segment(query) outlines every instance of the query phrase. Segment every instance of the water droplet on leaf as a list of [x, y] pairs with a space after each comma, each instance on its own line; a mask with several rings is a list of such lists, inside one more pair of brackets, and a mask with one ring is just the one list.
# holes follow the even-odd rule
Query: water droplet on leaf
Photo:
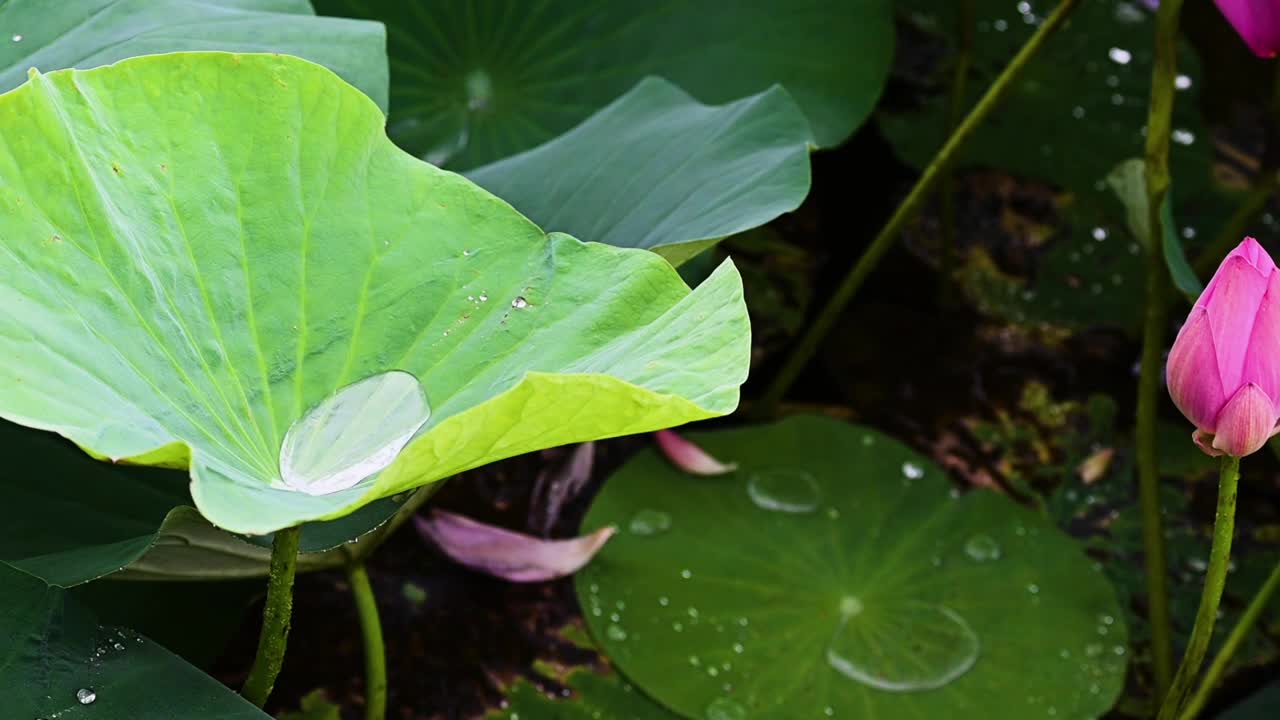
[[964, 551], [968, 557], [976, 562], [987, 562], [998, 560], [1001, 556], [1001, 547], [995, 539], [985, 534], [978, 534], [971, 537], [965, 542]]
[[[945, 606], [920, 603], [906, 603], [889, 608], [843, 617], [835, 632], [826, 652], [828, 664], [846, 677], [876, 689], [892, 692], [909, 692], [929, 690], [945, 686], [971, 669], [978, 659], [980, 648], [979, 637], [959, 614]], [[886, 637], [895, 638], [894, 644], [886, 645], [881, 640]]]
[[663, 533], [670, 529], [672, 524], [671, 516], [666, 512], [650, 509], [641, 509], [634, 514], [628, 524], [628, 530], [632, 535], [651, 536]]
[[89, 705], [94, 703], [97, 699], [96, 692], [90, 688], [82, 688], [76, 691], [76, 700], [82, 705]]
[[757, 472], [750, 477], [747, 484], [747, 492], [752, 502], [758, 507], [765, 510], [789, 513], [810, 513], [817, 509], [821, 500], [821, 491], [814, 477], [805, 471], [782, 468]]
[[281, 448], [279, 461], [281, 478], [289, 488], [311, 495], [324, 495], [349, 488], [388, 467], [430, 417], [430, 408], [424, 389], [413, 375], [400, 371], [390, 371], [367, 378], [341, 389], [315, 406], [289, 428]]

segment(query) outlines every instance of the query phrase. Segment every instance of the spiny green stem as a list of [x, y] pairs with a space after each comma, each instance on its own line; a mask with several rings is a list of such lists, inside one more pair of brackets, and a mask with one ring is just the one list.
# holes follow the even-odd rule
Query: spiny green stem
[[1224, 456], [1222, 460], [1213, 538], [1201, 601], [1185, 654], [1159, 711], [1158, 720], [1173, 720], [1179, 716], [1185, 699], [1198, 673], [1211, 640], [1230, 560], [1230, 552], [1233, 536], [1239, 474], [1239, 458]]
[[387, 677], [385, 651], [381, 624], [375, 596], [365, 567], [362, 562], [355, 562], [348, 566], [348, 575], [355, 602], [363, 638], [366, 682], [366, 720], [384, 720], [386, 715], [388, 681]]
[[1247, 637], [1280, 585], [1280, 564], [1276, 564], [1262, 587], [1253, 598], [1214, 659], [1195, 693], [1186, 705], [1179, 720], [1194, 720], [1204, 707], [1233, 657]]
[[964, 144], [1008, 92], [1028, 64], [1062, 25], [1081, 0], [1063, 0], [1021, 49], [947, 140], [884, 227], [862, 254], [793, 350], [760, 401], [759, 407], [765, 413], [775, 413], [778, 404], [796, 380], [853, 296], [935, 187]]
[[1156, 424], [1159, 399], [1168, 287], [1168, 272], [1160, 242], [1164, 232], [1161, 210], [1170, 186], [1169, 151], [1175, 93], [1178, 25], [1182, 0], [1163, 0], [1157, 13], [1154, 64], [1147, 127], [1145, 174], [1148, 204], [1150, 240], [1146, 258], [1146, 294], [1141, 371], [1139, 380], [1135, 439], [1143, 533], [1146, 585], [1152, 641], [1152, 655], [1156, 697], [1162, 697], [1169, 686], [1172, 666], [1172, 626], [1167, 587], [1167, 566], [1159, 492], [1159, 473]]
[[282, 667], [286, 651], [293, 604], [293, 589], [300, 538], [300, 526], [277, 531], [274, 535], [268, 580], [268, 587], [263, 616], [263, 623], [255, 659], [241, 692], [244, 697], [258, 707], [263, 707], [271, 694], [276, 679]]

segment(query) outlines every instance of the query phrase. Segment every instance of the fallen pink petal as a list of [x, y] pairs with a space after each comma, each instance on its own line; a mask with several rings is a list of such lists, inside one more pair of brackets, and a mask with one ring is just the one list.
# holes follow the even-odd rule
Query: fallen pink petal
[[515, 582], [539, 582], [568, 576], [585, 566], [616, 532], [615, 527], [605, 527], [587, 535], [569, 539], [549, 540], [482, 523], [448, 511], [433, 510], [428, 517], [415, 517], [415, 523], [420, 534], [434, 543], [454, 561], [481, 572]]
[[664, 455], [674, 466], [687, 473], [697, 475], [710, 476], [726, 474], [737, 469], [737, 463], [724, 463], [709, 454], [699, 446], [687, 440], [671, 430], [662, 430], [655, 433], [657, 444]]

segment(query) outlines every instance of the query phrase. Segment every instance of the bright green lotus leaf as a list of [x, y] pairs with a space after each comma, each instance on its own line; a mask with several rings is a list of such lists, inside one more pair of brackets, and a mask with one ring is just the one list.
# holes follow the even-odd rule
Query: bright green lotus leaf
[[[270, 551], [211, 525], [191, 505], [188, 475], [179, 471], [96, 462], [66, 440], [55, 435], [0, 421], [0, 447], [9, 459], [0, 473], [0, 559], [55, 586], [68, 587], [113, 574], [129, 579], [202, 580], [265, 576], [268, 566]], [[311, 571], [344, 563], [341, 552], [325, 552], [384, 524], [401, 506], [396, 500], [384, 498], [337, 520], [307, 524], [303, 526], [299, 568]]]
[[[1151, 39], [1154, 35], [1154, 14], [1138, 0], [1099, 0], [1083, 3], [1072, 14], [1069, 27], [1052, 37], [1015, 83], [997, 111], [967, 140], [958, 161], [963, 166], [990, 167], [1041, 180], [1084, 194], [1109, 192], [1104, 179], [1119, 162], [1142, 154], [1152, 68]], [[1045, 0], [1014, 3], [1007, 0], [976, 0], [976, 37], [966, 101], [971, 107], [1058, 2]], [[1206, 184], [1211, 154], [1208, 133], [1197, 111], [1199, 64], [1194, 52], [1184, 46], [1179, 56], [1178, 98], [1174, 110], [1171, 161], [1182, 191], [1192, 196]], [[937, 65], [924, 83], [935, 91], [918, 107], [880, 114], [880, 125], [901, 158], [921, 169], [933, 158], [947, 136], [947, 89], [953, 71], [948, 61]], [[898, 0], [904, 20], [945, 42], [954, 55], [960, 24], [961, 3], [951, 0]]]
[[642, 452], [607, 481], [584, 521], [584, 531], [611, 524], [623, 529], [575, 579], [578, 595], [592, 634], [624, 677], [666, 706], [690, 718], [928, 718], [1020, 720], [1031, 717], [1097, 718], [1107, 711], [1122, 689], [1127, 658], [1126, 631], [1114, 590], [1078, 545], [1042, 517], [993, 492], [955, 493], [937, 468], [908, 448], [872, 430], [820, 417], [796, 417], [771, 425], [688, 436], [717, 458], [740, 465], [734, 474], [710, 478], [683, 475], [654, 451]]
[[45, 0], [9, 0], [0, 5], [0, 92], [10, 90], [26, 80], [27, 72], [32, 66], [44, 72], [75, 67], [85, 69], [108, 64], [133, 56], [189, 50], [219, 50], [245, 52], [277, 52], [302, 57], [324, 65], [365, 92], [383, 108], [387, 108], [388, 84], [385, 31], [381, 23], [316, 16], [308, 0], [79, 0], [52, 2]]
[[321, 0], [316, 4], [322, 13], [379, 19], [387, 24], [392, 77], [391, 136], [407, 150], [433, 162], [470, 169], [532, 148], [565, 132], [623, 94], [645, 76], [664, 77], [703, 102], [720, 104], [755, 95], [778, 83], [784, 86], [807, 116], [819, 146], [837, 145], [859, 127], [873, 109], [887, 80], [895, 40], [889, 0], [771, 0], [733, 5], [731, 12], [714, 0], [658, 3], [630, 0], [585, 5], [577, 0], [445, 0], [429, 3], [408, 3], [401, 0]]
[[613, 245], [651, 249], [678, 266], [722, 237], [757, 227], [799, 206], [808, 192], [810, 180], [809, 155], [810, 132], [803, 114], [780, 86], [724, 106], [705, 106], [668, 82], [647, 77], [632, 90], [567, 133], [539, 147], [467, 173], [468, 177], [508, 202], [543, 227]]
[[141, 718], [217, 718], [221, 720], [261, 720], [269, 717], [230, 689], [139, 634], [123, 628], [103, 627], [93, 613], [61, 590], [0, 561], [0, 689], [6, 718], [56, 718], [68, 720], [137, 720]]
[[[106, 68], [43, 74], [0, 98], [0, 297], [8, 311], [0, 321], [0, 415], [17, 423], [60, 433], [96, 457], [191, 470], [191, 494], [202, 515], [227, 531], [262, 534], [310, 520], [337, 518], [371, 502], [497, 459], [549, 446], [655, 429], [733, 411], [748, 366], [749, 330], [738, 272], [727, 262], [692, 294], [667, 262], [653, 254], [545, 234], [508, 205], [466, 180], [402, 153], [383, 135], [383, 115], [369, 99], [321, 66], [288, 56], [182, 53], [131, 59]], [[394, 459], [375, 453], [361, 461], [370, 474], [345, 488], [291, 489], [281, 477], [281, 443], [295, 422], [322, 412], [342, 389], [387, 372], [409, 373], [422, 385], [431, 417]], [[365, 413], [350, 430], [361, 434], [380, 419]]]

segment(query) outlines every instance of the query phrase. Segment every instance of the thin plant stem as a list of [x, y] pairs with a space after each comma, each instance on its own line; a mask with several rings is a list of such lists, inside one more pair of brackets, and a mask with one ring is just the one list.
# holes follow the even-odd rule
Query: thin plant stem
[[1280, 65], [1277, 65], [1273, 79], [1271, 100], [1268, 110], [1270, 120], [1258, 178], [1254, 186], [1214, 239], [1198, 256], [1193, 266], [1197, 275], [1204, 278], [1211, 273], [1225, 256], [1239, 243], [1248, 231], [1249, 226], [1261, 215], [1271, 197], [1280, 189], [1280, 134], [1275, 129], [1280, 122]]
[[[953, 168], [948, 167], [940, 180], [941, 230], [941, 246], [939, 254], [940, 302], [945, 306], [951, 299], [955, 269], [960, 257], [957, 227], [956, 184]], [[951, 85], [947, 124], [948, 133], [952, 133], [963, 119], [968, 78], [970, 71], [975, 41], [976, 0], [960, 0], [960, 14], [958, 27], [959, 41]]]
[[1261, 588], [1253, 598], [1214, 659], [1196, 691], [1188, 702], [1180, 716], [1180, 720], [1194, 720], [1203, 709], [1230, 662], [1256, 624], [1260, 616], [1280, 586], [1280, 564], [1277, 564]]
[[347, 572], [356, 607], [363, 639], [366, 683], [366, 720], [385, 720], [388, 688], [385, 651], [380, 617], [374, 593], [364, 563], [359, 561], [349, 564]]
[[1193, 628], [1185, 654], [1159, 711], [1158, 720], [1173, 720], [1180, 715], [1184, 702], [1198, 673], [1210, 643], [1227, 574], [1233, 537], [1239, 473], [1239, 458], [1224, 456], [1222, 460], [1212, 543], [1203, 592]]
[[293, 589], [301, 531], [299, 526], [276, 532], [273, 541], [262, 629], [256, 654], [252, 667], [241, 691], [244, 697], [259, 708], [263, 707], [271, 694], [285, 656], [293, 606]]
[[961, 148], [1008, 92], [1029, 63], [1063, 24], [1081, 0], [1062, 0], [1010, 62], [947, 140], [885, 225], [848, 272], [841, 284], [798, 342], [760, 401], [759, 408], [766, 413], [775, 412], [779, 402], [796, 380], [853, 296], [923, 203], [932, 193]]
[[1244, 237], [1249, 227], [1263, 211], [1271, 197], [1280, 189], [1280, 173], [1274, 168], [1264, 168], [1257, 182], [1224, 225], [1218, 235], [1214, 239], [1197, 257], [1192, 267], [1199, 277], [1206, 278], [1213, 272], [1222, 260]]
[[1168, 598], [1167, 565], [1159, 491], [1159, 469], [1157, 449], [1157, 421], [1169, 284], [1168, 271], [1160, 240], [1164, 232], [1161, 209], [1170, 188], [1169, 159], [1170, 137], [1175, 94], [1178, 24], [1182, 0], [1163, 0], [1157, 14], [1154, 64], [1147, 127], [1145, 176], [1147, 193], [1150, 238], [1146, 255], [1146, 295], [1141, 366], [1138, 389], [1135, 439], [1143, 538], [1148, 615], [1152, 638], [1151, 647], [1156, 697], [1163, 697], [1170, 685], [1172, 671], [1172, 624]]

